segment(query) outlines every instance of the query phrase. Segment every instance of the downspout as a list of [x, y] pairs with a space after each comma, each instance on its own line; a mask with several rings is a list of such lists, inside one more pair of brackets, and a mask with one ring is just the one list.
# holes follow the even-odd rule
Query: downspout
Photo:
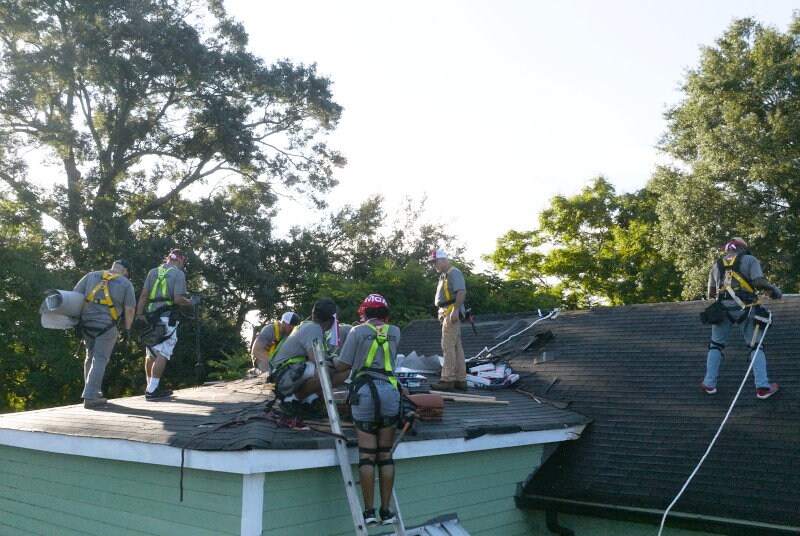
[[574, 536], [575, 533], [570, 529], [560, 526], [558, 520], [558, 510], [548, 509], [545, 512], [547, 529], [551, 532], [557, 534], [561, 536]]

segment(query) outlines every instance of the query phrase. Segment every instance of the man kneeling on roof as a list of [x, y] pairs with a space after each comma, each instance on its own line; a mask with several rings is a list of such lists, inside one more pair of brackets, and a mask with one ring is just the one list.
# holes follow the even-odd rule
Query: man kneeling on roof
[[[314, 343], [315, 339], [326, 340], [326, 332], [334, 326], [338, 307], [330, 298], [324, 298], [314, 303], [310, 322], [303, 322], [284, 340], [270, 362], [271, 381], [275, 386], [276, 397], [281, 400], [280, 409], [289, 416], [305, 416], [313, 418], [324, 417], [326, 413], [323, 406], [316, 401], [321, 391], [321, 384], [317, 375], [314, 352]], [[333, 386], [341, 385], [349, 374], [345, 372], [336, 372], [331, 375], [331, 382]]]
[[394, 523], [396, 515], [389, 509], [394, 479], [394, 464], [391, 453], [396, 426], [400, 415], [400, 393], [397, 380], [393, 373], [400, 335], [400, 328], [388, 324], [389, 306], [385, 299], [377, 294], [371, 294], [364, 300], [358, 312], [363, 324], [351, 329], [339, 355], [334, 360], [337, 374], [350, 374], [352, 381], [348, 398], [357, 432], [359, 451], [359, 473], [365, 509], [364, 516], [367, 525], [376, 525], [378, 520], [375, 514], [374, 499], [375, 466], [379, 471], [380, 511], [381, 524], [386, 525]]
[[300, 317], [295, 313], [290, 311], [283, 314], [280, 321], [275, 321], [266, 325], [253, 343], [251, 353], [255, 375], [265, 372], [269, 369], [269, 361], [276, 353], [280, 345], [292, 332], [296, 326], [300, 324]]

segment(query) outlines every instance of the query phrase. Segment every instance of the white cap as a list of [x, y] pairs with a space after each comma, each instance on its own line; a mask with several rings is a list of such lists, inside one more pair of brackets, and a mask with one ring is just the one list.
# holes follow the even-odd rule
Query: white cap
[[448, 256], [445, 251], [440, 249], [435, 249], [437, 250], [432, 250], [429, 256], [428, 261], [429, 262], [434, 262], [439, 259], [448, 259]]
[[291, 325], [297, 325], [301, 322], [299, 316], [295, 313], [290, 311], [283, 314], [281, 318], [281, 322]]

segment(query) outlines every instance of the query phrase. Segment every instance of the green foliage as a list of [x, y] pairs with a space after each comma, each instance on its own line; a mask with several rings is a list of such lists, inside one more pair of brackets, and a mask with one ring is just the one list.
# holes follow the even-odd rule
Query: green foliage
[[673, 300], [679, 295], [681, 286], [672, 263], [662, 257], [655, 249], [655, 197], [645, 190], [632, 194], [617, 195], [612, 185], [601, 176], [574, 197], [558, 196], [552, 199], [549, 207], [539, 215], [539, 230], [523, 232], [511, 231], [499, 240], [497, 250], [487, 258], [495, 268], [505, 272], [511, 281], [525, 282], [531, 286], [531, 291], [543, 297], [559, 297], [562, 304], [568, 307], [589, 307], [602, 303], [613, 305]]
[[659, 196], [658, 211], [663, 251], [672, 253], [686, 282], [684, 297], [696, 297], [703, 294], [709, 265], [727, 239], [736, 234], [747, 238], [760, 258], [768, 276], [785, 289], [794, 290], [798, 285], [800, 252], [794, 245], [800, 237], [800, 191], [797, 178], [800, 173], [800, 69], [800, 15], [796, 13], [786, 34], [748, 19], [735, 20], [715, 45], [704, 48], [699, 66], [687, 73], [683, 88], [684, 100], [667, 112], [668, 130], [659, 144], [664, 151], [681, 162], [680, 169], [660, 168], [647, 187]]

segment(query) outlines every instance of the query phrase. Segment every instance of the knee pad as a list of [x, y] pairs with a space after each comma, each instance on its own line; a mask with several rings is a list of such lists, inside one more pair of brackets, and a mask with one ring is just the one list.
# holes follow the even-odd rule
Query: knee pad
[[370, 466], [374, 467], [377, 461], [376, 459], [377, 449], [369, 448], [359, 447], [359, 454], [367, 456], [359, 459], [359, 468], [363, 466]]

